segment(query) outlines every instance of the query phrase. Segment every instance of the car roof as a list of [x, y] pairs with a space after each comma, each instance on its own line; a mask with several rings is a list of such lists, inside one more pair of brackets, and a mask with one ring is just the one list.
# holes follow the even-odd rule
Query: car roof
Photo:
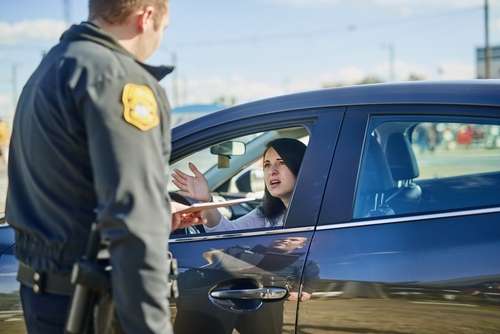
[[229, 122], [233, 120], [282, 111], [309, 108], [340, 107], [345, 106], [419, 104], [452, 104], [478, 106], [500, 106], [500, 80], [479, 80], [449, 81], [421, 81], [393, 83], [372, 84], [340, 87], [309, 91], [279, 96], [255, 101], [230, 107], [190, 121], [173, 129], [173, 139], [181, 138], [199, 130], [218, 124]]

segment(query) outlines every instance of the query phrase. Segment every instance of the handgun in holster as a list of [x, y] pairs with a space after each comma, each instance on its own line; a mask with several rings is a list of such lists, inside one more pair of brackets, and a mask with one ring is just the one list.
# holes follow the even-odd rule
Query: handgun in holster
[[[74, 286], [66, 318], [65, 331], [66, 334], [80, 334], [87, 333], [89, 324], [98, 298], [102, 299], [95, 318], [98, 323], [94, 324], [97, 333], [109, 333], [109, 326], [121, 326], [115, 322], [114, 313], [114, 302], [111, 296], [110, 289], [110, 270], [105, 268], [102, 264], [98, 263], [98, 255], [101, 243], [101, 239], [95, 222], [92, 226], [89, 240], [85, 254], [80, 260], [75, 263], [71, 277], [71, 281]], [[176, 278], [178, 271], [177, 261], [170, 252], [167, 252], [168, 257], [167, 262], [167, 267], [169, 271], [167, 294], [168, 298], [178, 298], [178, 290]], [[116, 333], [122, 332], [114, 328]]]
[[101, 241], [97, 225], [94, 223], [91, 228], [91, 231], [86, 251], [84, 256], [74, 264], [71, 279], [73, 286], [73, 290], [66, 318], [65, 329], [65, 333], [70, 334], [80, 334], [87, 333], [93, 310], [96, 301], [99, 295], [110, 289], [110, 283], [109, 272], [102, 265], [98, 264], [97, 257], [100, 247]]

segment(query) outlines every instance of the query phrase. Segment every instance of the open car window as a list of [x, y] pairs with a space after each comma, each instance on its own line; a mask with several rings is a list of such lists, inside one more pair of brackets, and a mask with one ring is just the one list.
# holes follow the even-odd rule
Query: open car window
[[[268, 142], [278, 138], [295, 138], [308, 145], [309, 135], [306, 129], [302, 127], [294, 127], [249, 134], [234, 138], [228, 138], [227, 140], [195, 152], [170, 165], [171, 172], [176, 168], [192, 176], [187, 164], [192, 163], [203, 173], [209, 184], [212, 196], [215, 201], [222, 201], [244, 197], [253, 197], [255, 200], [237, 205], [218, 209], [225, 218], [232, 220], [242, 217], [261, 205], [265, 187], [262, 160], [262, 155]], [[167, 188], [173, 198], [179, 189], [171, 181]], [[238, 148], [243, 144], [244, 148], [243, 152], [234, 152]], [[224, 152], [226, 147], [233, 148], [233, 152]]]

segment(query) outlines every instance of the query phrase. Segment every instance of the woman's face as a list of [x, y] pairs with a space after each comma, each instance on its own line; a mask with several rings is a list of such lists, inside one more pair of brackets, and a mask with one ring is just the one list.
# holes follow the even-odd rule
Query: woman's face
[[263, 167], [264, 171], [264, 176], [266, 187], [271, 195], [281, 199], [286, 207], [288, 207], [291, 195], [295, 185], [296, 179], [295, 175], [291, 172], [274, 148], [269, 148], [264, 157]]

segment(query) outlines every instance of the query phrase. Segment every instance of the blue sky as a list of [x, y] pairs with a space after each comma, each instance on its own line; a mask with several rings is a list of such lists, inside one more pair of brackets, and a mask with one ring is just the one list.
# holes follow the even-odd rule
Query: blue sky
[[[237, 103], [293, 92], [322, 88], [324, 84], [355, 83], [367, 76], [375, 76], [384, 81], [390, 81], [391, 45], [393, 52], [394, 81], [406, 81], [411, 74], [430, 80], [471, 79], [476, 78], [475, 49], [485, 44], [483, 0], [227, 0], [171, 0], [171, 20], [159, 49], [147, 62], [151, 64], [177, 64], [176, 73], [162, 81], [173, 106], [195, 103], [210, 103], [220, 97], [235, 98]], [[79, 23], [87, 18], [87, 0], [67, 0], [69, 7], [64, 7], [65, 0], [20, 0], [16, 1], [0, 0], [2, 8], [0, 15], [0, 116], [12, 117], [14, 104], [24, 84], [41, 59], [43, 53], [56, 43], [60, 35], [67, 25], [66, 18], [72, 23]], [[489, 0], [490, 45], [500, 45], [500, 0]]]

